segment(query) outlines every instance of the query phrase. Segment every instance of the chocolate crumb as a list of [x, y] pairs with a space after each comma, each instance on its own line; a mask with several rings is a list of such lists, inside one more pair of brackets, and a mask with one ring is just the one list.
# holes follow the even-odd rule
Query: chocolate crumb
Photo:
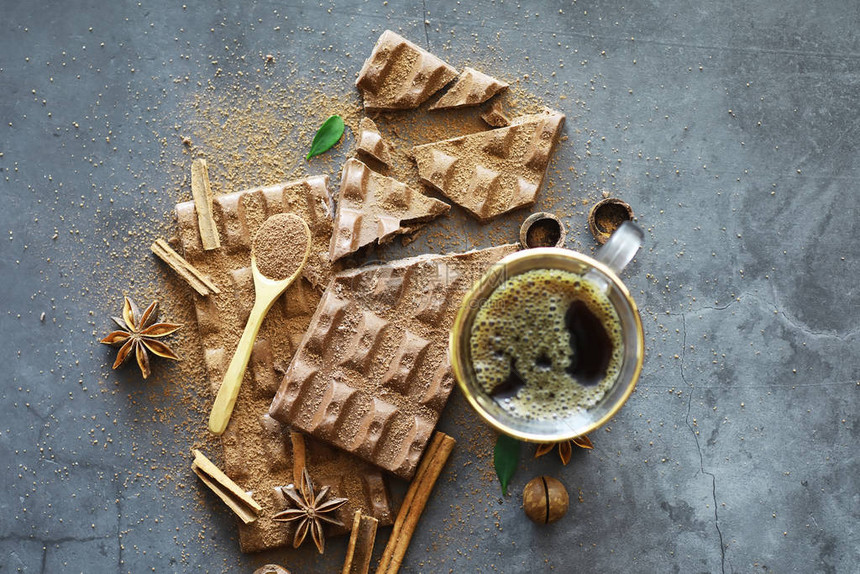
[[489, 125], [497, 128], [510, 126], [510, 118], [506, 115], [498, 101], [495, 101], [486, 109], [480, 114], [481, 119], [485, 121]]

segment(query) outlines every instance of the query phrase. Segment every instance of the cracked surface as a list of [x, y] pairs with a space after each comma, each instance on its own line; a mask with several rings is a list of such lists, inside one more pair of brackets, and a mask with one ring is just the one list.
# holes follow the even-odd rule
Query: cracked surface
[[[700, 472], [704, 475], [710, 477], [712, 487], [714, 515], [714, 526], [718, 536], [720, 556], [720, 568], [721, 572], [725, 573], [725, 551], [723, 535], [720, 528], [717, 495], [716, 476], [705, 469], [704, 457], [702, 450], [697, 427], [697, 422], [691, 421], [691, 409], [694, 385], [687, 380], [684, 373], [684, 357], [686, 356], [687, 340], [686, 315], [682, 313], [681, 316], [683, 328], [682, 345], [682, 353], [679, 365], [681, 377], [684, 382], [689, 388], [687, 406], [687, 411], [685, 419], [686, 424], [692, 433], [694, 438], [700, 461]], [[710, 308], [725, 310], [730, 305], [720, 308]]]

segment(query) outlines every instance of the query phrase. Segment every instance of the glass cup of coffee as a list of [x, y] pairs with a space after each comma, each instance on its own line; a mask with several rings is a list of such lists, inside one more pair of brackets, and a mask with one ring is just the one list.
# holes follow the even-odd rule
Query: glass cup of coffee
[[596, 259], [563, 248], [537, 248], [520, 251], [503, 259], [474, 284], [462, 302], [450, 334], [449, 351], [455, 378], [472, 407], [497, 430], [518, 439], [535, 442], [556, 442], [584, 435], [604, 425], [621, 407], [632, 392], [640, 374], [644, 355], [644, 334], [637, 306], [618, 275], [641, 247], [644, 235], [637, 225], [625, 221], [600, 250]]

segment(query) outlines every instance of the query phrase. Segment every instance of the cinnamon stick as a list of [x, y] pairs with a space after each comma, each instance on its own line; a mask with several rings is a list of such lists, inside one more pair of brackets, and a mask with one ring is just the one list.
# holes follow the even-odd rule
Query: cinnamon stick
[[213, 217], [213, 198], [206, 160], [202, 159], [196, 159], [192, 162], [191, 173], [191, 184], [192, 194], [198, 219], [198, 223], [203, 249], [208, 250], [220, 248], [220, 238], [216, 224]]
[[393, 528], [376, 573], [381, 574], [396, 574], [399, 570], [418, 522], [435, 484], [456, 442], [452, 437], [437, 431], [433, 436], [400, 508]]
[[169, 266], [193, 288], [196, 292], [202, 296], [207, 296], [210, 294], [217, 294], [221, 291], [207, 278], [203, 274], [171, 248], [167, 242], [162, 239], [158, 239], [151, 246], [151, 251]]
[[354, 515], [354, 519], [342, 574], [368, 574], [374, 545], [378, 523], [376, 518], [362, 514], [361, 510], [357, 510]]
[[199, 478], [230, 508], [234, 511], [245, 524], [255, 521], [262, 508], [257, 502], [219, 469], [200, 451], [195, 449], [193, 453], [195, 457], [192, 463], [192, 469]]
[[290, 437], [292, 446], [293, 476], [293, 483], [298, 487], [301, 483], [303, 469], [306, 467], [306, 446], [303, 434], [291, 430]]

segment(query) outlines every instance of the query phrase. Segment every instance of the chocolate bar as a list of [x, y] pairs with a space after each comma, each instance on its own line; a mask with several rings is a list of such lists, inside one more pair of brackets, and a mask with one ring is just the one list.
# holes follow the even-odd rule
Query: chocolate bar
[[448, 334], [463, 295], [491, 266], [518, 248], [514, 245], [503, 246], [457, 254], [420, 256], [338, 273], [328, 286], [271, 405], [270, 414], [276, 419], [356, 455], [404, 479], [411, 479], [454, 384], [447, 354]]
[[563, 113], [549, 112], [515, 118], [509, 127], [480, 132], [447, 140], [416, 146], [412, 150], [422, 182], [435, 188], [484, 222], [506, 212], [533, 204], [542, 182], [565, 119]]
[[488, 100], [501, 91], [509, 88], [508, 84], [472, 68], [466, 67], [449, 90], [428, 109], [432, 110], [449, 109], [478, 105]]
[[352, 158], [347, 160], [343, 168], [336, 216], [330, 249], [331, 260], [335, 261], [375, 242], [382, 243], [390, 241], [395, 235], [410, 232], [410, 225], [426, 221], [448, 212], [451, 205], [425, 195], [392, 178], [376, 173], [359, 160]]
[[387, 166], [391, 164], [391, 154], [389, 144], [384, 140], [375, 123], [369, 118], [361, 118], [359, 126], [358, 143], [357, 150], [359, 153], [369, 157]]
[[365, 61], [355, 85], [363, 94], [365, 110], [396, 110], [416, 108], [433, 94], [454, 79], [458, 74], [457, 70], [427, 51], [390, 30], [386, 30], [379, 38], [370, 57]]
[[[186, 258], [218, 286], [220, 293], [193, 297], [209, 385], [199, 391], [215, 396], [254, 302], [254, 289], [250, 266], [251, 242], [258, 228], [272, 214], [290, 212], [302, 216], [310, 225], [315, 245], [302, 280], [296, 281], [274, 305], [267, 316], [258, 335], [231, 420], [222, 438], [224, 472], [244, 489], [250, 490], [262, 509], [258, 519], [250, 524], [239, 524], [239, 539], [242, 552], [252, 552], [287, 546], [292, 543], [294, 524], [273, 521], [271, 516], [288, 506], [279, 487], [295, 482], [289, 428], [268, 416], [267, 411], [285, 370], [321, 298], [315, 286], [331, 275], [331, 268], [326, 248], [331, 237], [332, 223], [331, 201], [325, 177], [312, 177], [303, 180], [213, 197], [213, 214], [221, 240], [220, 248], [203, 251], [193, 201], [176, 205], [180, 238]], [[349, 503], [338, 510], [337, 518], [346, 524], [347, 528], [327, 527], [328, 535], [345, 534], [355, 510], [374, 516], [383, 524], [391, 524], [392, 517], [386, 482], [379, 470], [353, 456], [308, 438], [306, 448], [306, 466], [317, 485], [331, 485], [333, 496], [349, 497]]]

